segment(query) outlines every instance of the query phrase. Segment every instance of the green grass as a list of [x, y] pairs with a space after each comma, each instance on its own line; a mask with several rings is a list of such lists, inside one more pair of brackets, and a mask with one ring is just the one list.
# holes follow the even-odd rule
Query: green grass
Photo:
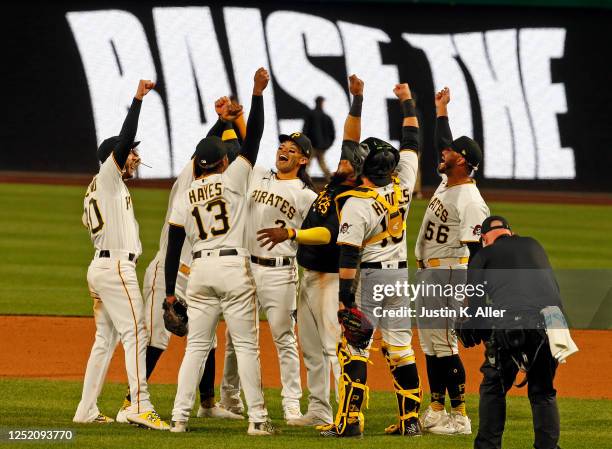
[[[0, 314], [91, 315], [91, 305], [86, 284], [86, 271], [93, 252], [87, 232], [80, 222], [84, 188], [78, 187], [18, 184], [0, 184], [0, 208], [3, 218], [0, 224]], [[544, 245], [555, 268], [563, 271], [560, 280], [563, 293], [569, 292], [572, 296], [563, 298], [569, 307], [572, 324], [578, 327], [587, 327], [611, 286], [612, 270], [612, 207], [556, 204], [490, 203], [492, 213], [507, 216], [517, 234], [534, 236]], [[144, 251], [138, 263], [140, 280], [147, 265], [156, 253], [168, 196], [168, 190], [133, 188], [132, 193]], [[426, 205], [424, 201], [414, 201], [408, 216], [408, 250], [410, 266], [414, 267], [413, 252], [416, 237]], [[586, 295], [584, 290], [585, 285], [591, 289]]]
[[[370, 407], [366, 412], [366, 431], [363, 440], [330, 440], [320, 438], [313, 429], [287, 427], [282, 420], [279, 390], [265, 390], [266, 402], [271, 417], [282, 433], [274, 437], [246, 437], [246, 421], [207, 420], [192, 418], [190, 424], [192, 432], [180, 435], [139, 429], [128, 425], [73, 424], [71, 420], [80, 397], [81, 384], [77, 382], [6, 379], [0, 379], [0, 388], [3, 392], [3, 399], [0, 403], [0, 430], [4, 436], [9, 429], [72, 429], [76, 435], [75, 442], [66, 444], [52, 443], [51, 447], [64, 447], [93, 448], [118, 447], [135, 449], [192, 447], [269, 449], [293, 447], [360, 448], [384, 447], [389, 449], [410, 447], [417, 448], [472, 448], [473, 436], [457, 436], [447, 437], [431, 435], [408, 441], [400, 437], [384, 435], [383, 428], [395, 421], [395, 396], [389, 392], [371, 392]], [[566, 448], [607, 449], [612, 438], [612, 401], [561, 398], [559, 402], [562, 427], [560, 446]], [[504, 449], [523, 449], [531, 446], [533, 435], [530, 409], [527, 399], [522, 397], [509, 397], [507, 423], [504, 438]], [[163, 418], [168, 418], [177, 386], [155, 384], [150, 387], [154, 403]], [[124, 384], [106, 384], [98, 404], [102, 412], [114, 415], [125, 391]], [[473, 431], [477, 431], [477, 396], [470, 395], [467, 399], [468, 410], [472, 417]], [[18, 447], [42, 447], [39, 443], [19, 443]]]

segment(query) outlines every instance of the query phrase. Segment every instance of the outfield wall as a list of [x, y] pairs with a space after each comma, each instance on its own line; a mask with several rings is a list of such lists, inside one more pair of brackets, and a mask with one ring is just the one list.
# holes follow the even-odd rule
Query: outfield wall
[[485, 158], [478, 176], [482, 186], [514, 188], [612, 191], [612, 185], [599, 168], [612, 164], [612, 138], [609, 134], [611, 90], [603, 88], [612, 76], [608, 59], [612, 38], [606, 29], [612, 17], [611, 10], [469, 6], [312, 2], [236, 2], [222, 8], [218, 3], [126, 2], [97, 1], [86, 5], [67, 3], [3, 10], [1, 32], [7, 62], [2, 86], [11, 111], [0, 132], [0, 167], [5, 170], [92, 172], [96, 171], [95, 147], [105, 137], [117, 133], [139, 77], [157, 80], [157, 91], [147, 97], [139, 130], [143, 156], [153, 168], [142, 167], [140, 176], [150, 179], [174, 176], [193, 151], [193, 147], [214, 120], [213, 100], [234, 91], [248, 108], [253, 71], [261, 65], [271, 68], [272, 84], [266, 95], [266, 125], [260, 162], [271, 166], [278, 133], [301, 129], [303, 116], [317, 95], [323, 95], [337, 130], [337, 142], [328, 154], [329, 164], [336, 164], [342, 124], [348, 109], [346, 74], [357, 73], [367, 82], [362, 135], [374, 135], [398, 143], [400, 112], [390, 88], [398, 81], [410, 81], [416, 96], [423, 129], [423, 184], [435, 184], [433, 147], [433, 91], [447, 84], [452, 87], [451, 120], [454, 133], [472, 135], [484, 145]]

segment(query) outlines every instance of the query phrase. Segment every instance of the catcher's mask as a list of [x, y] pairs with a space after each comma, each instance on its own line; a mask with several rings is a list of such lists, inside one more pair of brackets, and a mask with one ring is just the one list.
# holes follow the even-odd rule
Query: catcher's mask
[[399, 161], [400, 155], [398, 150], [390, 144], [378, 138], [370, 137], [363, 141], [361, 145], [365, 145], [370, 149], [365, 159], [363, 167], [363, 175], [365, 176], [377, 186], [385, 186], [391, 183], [392, 179], [392, 174], [396, 168]]
[[347, 160], [351, 165], [355, 173], [354, 176], [356, 178], [360, 176], [363, 172], [363, 168], [365, 160], [370, 150], [368, 146], [362, 143], [350, 148], [348, 145], [343, 145], [341, 153], [341, 160]]

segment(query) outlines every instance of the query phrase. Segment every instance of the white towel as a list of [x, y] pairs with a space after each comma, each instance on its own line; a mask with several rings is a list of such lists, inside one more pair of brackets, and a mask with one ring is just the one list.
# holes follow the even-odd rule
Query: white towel
[[549, 306], [541, 310], [544, 319], [550, 347], [551, 353], [559, 363], [566, 363], [567, 358], [579, 350], [576, 344], [572, 339], [565, 319], [561, 310], [556, 306]]

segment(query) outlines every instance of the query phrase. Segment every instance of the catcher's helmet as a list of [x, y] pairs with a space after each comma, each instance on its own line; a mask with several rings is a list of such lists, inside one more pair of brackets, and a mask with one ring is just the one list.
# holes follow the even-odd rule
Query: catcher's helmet
[[391, 176], [399, 161], [399, 151], [390, 144], [382, 140], [373, 137], [369, 137], [360, 144], [369, 147], [369, 152], [364, 162], [363, 169], [363, 175], [365, 176], [377, 186], [385, 186], [391, 183]]
[[[119, 142], [121, 138], [118, 136], [114, 136], [104, 140], [100, 145], [97, 150], [97, 156], [100, 163], [103, 163], [113, 151]], [[132, 149], [136, 148], [139, 145], [140, 141], [136, 141], [132, 143], [131, 148]]]
[[360, 144], [353, 142], [349, 145], [345, 142], [342, 146], [341, 155], [341, 160], [346, 160], [350, 163], [353, 168], [355, 173], [355, 178], [361, 175], [363, 171], [363, 166], [366, 158], [370, 150], [368, 146], [362, 143]]

